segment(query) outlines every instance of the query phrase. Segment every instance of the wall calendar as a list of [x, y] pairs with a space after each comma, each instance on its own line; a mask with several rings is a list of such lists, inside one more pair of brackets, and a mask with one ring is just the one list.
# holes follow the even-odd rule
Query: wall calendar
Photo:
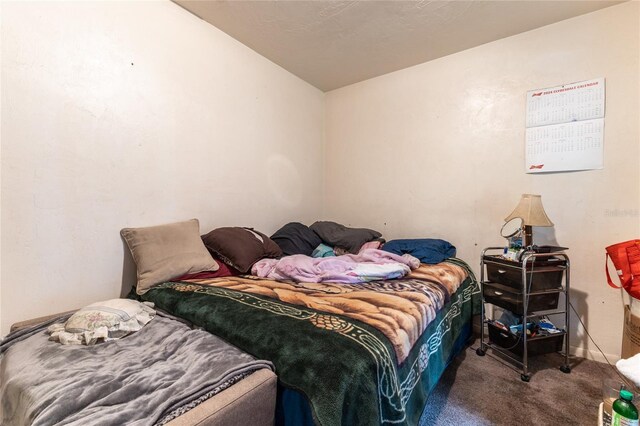
[[525, 167], [526, 173], [536, 173], [598, 169], [603, 169], [605, 96], [605, 78], [599, 78], [550, 88], [534, 90], [527, 92]]

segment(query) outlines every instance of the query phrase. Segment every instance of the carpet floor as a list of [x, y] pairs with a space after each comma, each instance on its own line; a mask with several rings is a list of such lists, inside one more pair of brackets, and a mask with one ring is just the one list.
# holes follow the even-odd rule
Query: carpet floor
[[490, 351], [483, 357], [476, 355], [475, 348], [479, 346], [478, 340], [456, 358], [447, 369], [427, 402], [425, 425], [597, 425], [598, 407], [602, 397], [602, 381], [606, 378], [617, 378], [616, 373], [606, 364], [584, 359], [572, 359], [570, 363], [572, 370], [570, 374], [563, 373], [558, 369], [563, 359], [558, 353], [532, 357], [530, 361], [531, 379], [529, 383], [521, 381], [519, 372]]

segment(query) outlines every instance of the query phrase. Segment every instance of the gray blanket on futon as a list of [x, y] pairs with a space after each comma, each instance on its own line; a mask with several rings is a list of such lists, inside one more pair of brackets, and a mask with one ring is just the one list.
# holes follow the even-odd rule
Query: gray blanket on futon
[[30, 424], [37, 425], [63, 424], [68, 425], [151, 425], [169, 420], [259, 368], [273, 368], [270, 362], [257, 360], [204, 330], [195, 330], [176, 320], [159, 315], [139, 331], [122, 339], [90, 346], [67, 346], [48, 340], [45, 326], [7, 336], [0, 346], [0, 369], [3, 424], [18, 425]]

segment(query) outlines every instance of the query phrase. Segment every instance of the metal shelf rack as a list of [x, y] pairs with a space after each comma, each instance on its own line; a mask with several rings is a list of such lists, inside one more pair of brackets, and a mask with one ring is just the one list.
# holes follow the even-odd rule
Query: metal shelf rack
[[[540, 253], [528, 251], [523, 254], [520, 262], [513, 262], [512, 268], [521, 269], [521, 279], [522, 315], [517, 315], [522, 317], [523, 330], [519, 337], [522, 341], [522, 357], [518, 358], [508, 350], [485, 338], [485, 327], [489, 322], [486, 316], [485, 303], [489, 303], [505, 309], [500, 302], [485, 302], [485, 290], [485, 285], [495, 283], [494, 281], [487, 281], [487, 263], [494, 263], [505, 247], [488, 247], [483, 250], [481, 256], [481, 268], [480, 283], [482, 287], [482, 294], [483, 300], [481, 312], [482, 323], [480, 341], [480, 346], [476, 351], [477, 355], [483, 356], [489, 348], [508, 358], [521, 367], [521, 379], [526, 382], [530, 381], [529, 365], [529, 345], [534, 341], [552, 337], [548, 336], [530, 338], [524, 330], [529, 319], [543, 316], [564, 314], [565, 318], [563, 337], [563, 363], [560, 367], [561, 371], [568, 374], [571, 370], [568, 357], [570, 337], [569, 295], [570, 283], [570, 259], [564, 252]], [[555, 271], [562, 270], [564, 277], [564, 285], [556, 289], [530, 292], [534, 271], [538, 272], [542, 269], [546, 271], [551, 270]], [[550, 293], [561, 293], [565, 296], [564, 310], [557, 305], [555, 309], [550, 309], [542, 311], [532, 312], [528, 310], [530, 297]], [[560, 259], [564, 261], [551, 267], [542, 267], [534, 265], [537, 259]], [[500, 253], [488, 254], [488, 252], [498, 252]]]

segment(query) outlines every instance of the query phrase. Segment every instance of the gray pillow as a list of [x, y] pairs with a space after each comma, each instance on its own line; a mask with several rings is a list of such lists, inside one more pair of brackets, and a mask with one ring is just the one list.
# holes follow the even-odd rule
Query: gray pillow
[[301, 254], [311, 256], [313, 252], [322, 242], [318, 235], [307, 226], [297, 222], [292, 222], [286, 224], [272, 235], [271, 238], [282, 250], [283, 254], [287, 256]]
[[357, 254], [364, 243], [375, 240], [381, 237], [381, 233], [374, 230], [363, 228], [349, 228], [343, 225], [329, 221], [319, 221], [309, 226], [320, 238], [326, 245], [345, 249], [351, 253]]

